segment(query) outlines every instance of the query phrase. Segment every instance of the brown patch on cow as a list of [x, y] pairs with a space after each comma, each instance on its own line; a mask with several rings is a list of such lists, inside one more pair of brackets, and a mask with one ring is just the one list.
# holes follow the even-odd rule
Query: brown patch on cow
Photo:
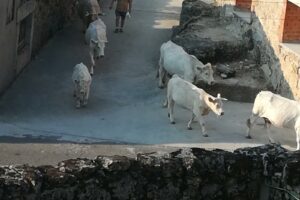
[[213, 98], [209, 97], [208, 98], [209, 102], [214, 103], [215, 103], [215, 100]]
[[270, 127], [271, 123], [272, 124], [270, 120], [269, 119], [264, 117], [263, 120], [264, 118], [265, 125], [264, 125], [267, 129], [268, 125]]

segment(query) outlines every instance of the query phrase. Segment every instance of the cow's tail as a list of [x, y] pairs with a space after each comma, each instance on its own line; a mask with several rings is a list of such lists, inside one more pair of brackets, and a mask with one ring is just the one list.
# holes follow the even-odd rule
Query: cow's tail
[[156, 77], [157, 79], [159, 76], [159, 71], [163, 64], [163, 59], [162, 50], [162, 46], [160, 49], [160, 56], [158, 64], [157, 72]]

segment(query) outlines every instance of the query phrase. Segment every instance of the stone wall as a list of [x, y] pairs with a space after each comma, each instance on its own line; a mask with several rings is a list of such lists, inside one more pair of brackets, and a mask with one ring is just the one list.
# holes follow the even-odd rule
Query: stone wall
[[62, 29], [65, 24], [72, 19], [75, 14], [75, 0], [36, 0], [36, 8], [34, 14], [34, 25], [33, 42], [33, 46], [32, 50], [34, 55], [38, 52], [41, 47], [59, 30]]
[[185, 149], [170, 153], [162, 153], [140, 154], [134, 159], [119, 156], [109, 157], [99, 156], [93, 160], [85, 159], [73, 159], [60, 162], [57, 166], [41, 166], [37, 167], [23, 166], [0, 166], [0, 199], [25, 200], [54, 200], [119, 199], [162, 199], [166, 200], [183, 199], [229, 199], [233, 200], [254, 199], [276, 199], [280, 200], [293, 199], [287, 192], [299, 197], [300, 193], [300, 153], [290, 152], [278, 146], [266, 145], [262, 147], [239, 149], [232, 153], [220, 150], [209, 151], [197, 148]]

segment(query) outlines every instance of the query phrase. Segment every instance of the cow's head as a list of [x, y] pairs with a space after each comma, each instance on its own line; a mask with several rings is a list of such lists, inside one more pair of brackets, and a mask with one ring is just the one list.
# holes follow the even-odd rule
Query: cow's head
[[217, 97], [214, 97], [210, 95], [208, 95], [208, 98], [206, 102], [209, 107], [215, 114], [219, 116], [224, 115], [223, 104], [222, 100], [227, 100], [226, 98], [222, 98], [220, 94], [218, 94]]
[[195, 56], [191, 55], [192, 61], [193, 61], [193, 65], [195, 76], [195, 83], [199, 82], [201, 80], [205, 81], [206, 83], [210, 85], [214, 84], [213, 71], [212, 65], [209, 63], [203, 65], [203, 63], [198, 60]]
[[92, 46], [94, 51], [94, 55], [98, 60], [101, 56], [101, 58], [104, 57], [105, 42], [99, 41], [91, 40], [93, 46]]
[[76, 97], [80, 99], [80, 101], [82, 101], [83, 102], [86, 95], [87, 90], [87, 86], [85, 82], [83, 81], [75, 80], [76, 90]]

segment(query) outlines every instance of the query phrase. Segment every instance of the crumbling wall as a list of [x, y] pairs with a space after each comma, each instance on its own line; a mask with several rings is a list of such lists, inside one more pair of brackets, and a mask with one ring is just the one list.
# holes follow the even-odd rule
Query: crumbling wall
[[[300, 55], [294, 51], [282, 42], [282, 38], [284, 22], [286, 11], [286, 7], [287, 1], [281, 0], [277, 1], [267, 0], [262, 1], [252, 1], [252, 7], [248, 26], [252, 29], [252, 39], [259, 62], [259, 64], [264, 73], [266, 79], [277, 93], [289, 98], [299, 100], [300, 96], [300, 91], [297, 85], [299, 78], [298, 70], [300, 65]], [[234, 11], [231, 6], [225, 5], [228, 3], [232, 4], [232, 1], [216, 0], [216, 5], [225, 6], [221, 8], [227, 15], [231, 15]], [[240, 21], [244, 21], [241, 18]]]
[[276, 2], [269, 0], [265, 0], [263, 1], [253, 1], [252, 4], [254, 14], [252, 16], [252, 22], [251, 26], [253, 30], [253, 39], [260, 52], [261, 66], [264, 72], [266, 78], [271, 84], [275, 90], [277, 92], [287, 97], [292, 98], [294, 97], [292, 93], [293, 90], [290, 86], [289, 76], [296, 76], [288, 72], [290, 67], [281, 62], [280, 44], [282, 36], [284, 16], [285, 14], [286, 1], [281, 0]]
[[[286, 10], [286, 1], [281, 0], [276, 2], [270, 0], [258, 1], [252, 1], [251, 13], [250, 11], [242, 13], [234, 8], [235, 1], [215, 0], [214, 4], [208, 4], [201, 0], [185, 0], [183, 3], [180, 26], [175, 28], [172, 40], [185, 48], [188, 53], [196, 55], [201, 61], [208, 62], [221, 62], [239, 59], [248, 58], [256, 60], [257, 69], [261, 69], [266, 81], [267, 88], [286, 97], [299, 100], [300, 96], [299, 84], [300, 76], [300, 55], [296, 52], [287, 44], [281, 43], [282, 37], [283, 26]], [[213, 37], [216, 32], [222, 33], [225, 39], [222, 41], [216, 41]], [[213, 32], [205, 35], [203, 30], [210, 30], [212, 24], [217, 24], [221, 24], [215, 27]], [[207, 21], [208, 17], [214, 18], [214, 22], [205, 25], [200, 21]], [[226, 40], [228, 34], [233, 35], [236, 39]]]
[[[171, 153], [162, 153], [140, 154], [134, 159], [119, 156], [107, 157], [99, 156], [93, 160], [85, 159], [73, 159], [60, 162], [57, 166], [41, 166], [37, 167], [23, 166], [0, 166], [0, 199], [4, 200], [9, 199], [17, 200], [22, 199], [64, 200], [109, 199], [163, 199], [167, 200], [182, 199], [240, 199], [261, 199], [261, 188], [267, 187], [269, 192], [263, 195], [271, 199], [293, 199], [289, 194], [281, 190], [287, 190], [295, 195], [300, 195], [300, 160], [299, 153], [292, 153], [278, 146], [267, 145], [259, 147], [239, 149], [233, 152], [218, 150], [210, 151], [196, 148], [179, 150]], [[282, 189], [272, 189], [271, 187], [278, 187]]]
[[34, 56], [41, 48], [58, 30], [62, 29], [65, 24], [72, 19], [75, 14], [76, 14], [75, 9], [75, 0], [36, 0], [36, 7], [34, 13], [34, 25], [33, 42], [33, 46], [32, 50]]

